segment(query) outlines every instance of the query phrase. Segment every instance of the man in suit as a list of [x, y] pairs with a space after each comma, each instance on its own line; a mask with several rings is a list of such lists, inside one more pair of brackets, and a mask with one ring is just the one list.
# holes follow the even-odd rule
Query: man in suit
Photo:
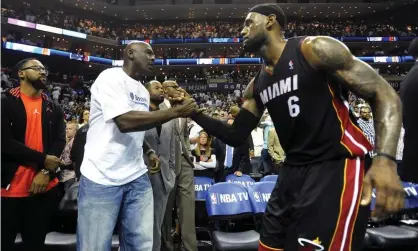
[[[251, 167], [250, 160], [250, 152], [251, 146], [253, 147], [252, 137], [250, 135], [246, 140], [244, 144], [239, 147], [232, 147], [215, 138], [213, 142], [213, 147], [215, 151], [217, 162], [216, 172], [215, 177], [215, 182], [225, 182], [226, 177], [231, 174], [234, 174], [240, 177], [246, 169]], [[234, 119], [229, 119], [227, 124], [232, 124]]]
[[[161, 245], [161, 228], [166, 210], [167, 202], [170, 194], [175, 184], [175, 174], [174, 170], [175, 166], [175, 148], [174, 125], [175, 119], [162, 124], [156, 126], [156, 127], [146, 131], [144, 140], [148, 143], [149, 147], [154, 150], [159, 159], [159, 166], [152, 166], [155, 164], [153, 160], [148, 157], [149, 153], [146, 154], [144, 161], [150, 171], [150, 179], [153, 191], [154, 203], [154, 217], [153, 240], [153, 251], [160, 251]], [[162, 84], [155, 80], [154, 80], [144, 84], [150, 95], [150, 110], [153, 111], [159, 110], [164, 100], [164, 94]]]
[[[194, 175], [193, 170], [194, 164], [190, 157], [190, 150], [189, 135], [186, 118], [174, 119], [174, 133], [176, 137], [175, 155], [175, 165], [176, 183], [168, 201], [162, 229], [162, 239], [161, 250], [171, 251], [174, 249], [171, 235], [172, 221], [172, 209], [174, 206], [174, 202], [176, 202], [181, 233], [182, 244], [185, 250], [190, 251], [197, 251], [197, 243], [195, 225], [195, 200]], [[184, 94], [182, 90], [174, 80], [168, 80], [163, 83], [164, 91], [166, 98], [163, 104], [168, 108], [172, 106], [177, 98], [181, 99]]]

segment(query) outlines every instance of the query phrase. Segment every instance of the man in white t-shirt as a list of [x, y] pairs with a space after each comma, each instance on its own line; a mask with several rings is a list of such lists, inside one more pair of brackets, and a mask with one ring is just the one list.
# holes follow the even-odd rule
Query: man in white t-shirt
[[[110, 250], [113, 231], [118, 219], [120, 220], [120, 242], [121, 250], [140, 251], [151, 251], [153, 243], [153, 192], [147, 173], [147, 169], [143, 159], [143, 143], [145, 131], [167, 121], [180, 117], [186, 117], [197, 111], [197, 105], [193, 99], [187, 99], [177, 106], [173, 108], [149, 112], [149, 93], [138, 79], [143, 75], [152, 71], [155, 55], [150, 45], [143, 42], [136, 42], [128, 45], [124, 51], [124, 63], [122, 68], [113, 68], [105, 70], [98, 76], [91, 89], [91, 102], [89, 128], [83, 161], [80, 169], [82, 175], [80, 179], [78, 203], [77, 246], [77, 251]], [[150, 154], [152, 150], [145, 153]]]

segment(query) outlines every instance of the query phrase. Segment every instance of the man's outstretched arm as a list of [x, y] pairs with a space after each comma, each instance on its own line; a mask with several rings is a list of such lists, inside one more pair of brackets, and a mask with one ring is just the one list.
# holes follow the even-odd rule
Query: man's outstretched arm
[[245, 141], [251, 134], [251, 131], [256, 128], [263, 113], [264, 107], [258, 107], [253, 95], [253, 90], [254, 80], [255, 79], [251, 80], [244, 93], [244, 98], [245, 100], [241, 109], [234, 121], [232, 125], [227, 124], [222, 121], [215, 119], [201, 113], [196, 115], [191, 118], [197, 123], [209, 134], [219, 139], [228, 145], [236, 147], [242, 145]]
[[402, 207], [404, 192], [396, 171], [397, 166], [395, 162], [396, 151], [401, 125], [401, 105], [400, 100], [396, 93], [393, 89], [372, 67], [353, 56], [349, 50], [344, 44], [337, 40], [329, 37], [317, 36], [319, 37], [309, 37], [304, 40], [301, 46], [301, 50], [307, 61], [315, 68], [324, 70], [332, 81], [346, 87], [352, 92], [368, 101], [372, 108], [374, 117], [375, 131], [375, 150], [377, 154], [373, 161], [373, 164], [364, 180], [364, 200], [361, 204], [368, 204], [371, 199], [371, 187], [377, 188], [377, 196], [375, 213], [390, 212], [396, 211]]

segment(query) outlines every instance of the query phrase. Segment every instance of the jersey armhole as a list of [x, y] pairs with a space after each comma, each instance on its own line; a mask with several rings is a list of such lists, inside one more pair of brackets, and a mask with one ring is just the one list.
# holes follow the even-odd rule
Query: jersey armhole
[[252, 89], [253, 89], [252, 91], [253, 97], [256, 102], [257, 106], [258, 109], [261, 114], [265, 111], [266, 107], [263, 104], [259, 96], [256, 92], [256, 83], [257, 83], [264, 65], [262, 65], [256, 75], [255, 75], [253, 84]]

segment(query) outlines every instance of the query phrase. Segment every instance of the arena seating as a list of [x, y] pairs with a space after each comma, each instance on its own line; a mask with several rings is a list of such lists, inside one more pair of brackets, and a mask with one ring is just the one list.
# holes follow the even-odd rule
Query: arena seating
[[[196, 213], [205, 216], [196, 222], [197, 231], [210, 232], [210, 239], [214, 250], [238, 250], [246, 251], [257, 250], [259, 234], [260, 220], [276, 182], [268, 181], [253, 182], [251, 178], [244, 175], [240, 177], [229, 177], [227, 182], [214, 184], [212, 178], [202, 177], [195, 177], [196, 199]], [[404, 250], [418, 251], [418, 227], [406, 225], [383, 225], [368, 228], [364, 240], [364, 250], [391, 250], [395, 251]], [[77, 217], [77, 205], [78, 183], [75, 183], [65, 195], [59, 205], [60, 227], [47, 235], [45, 242], [47, 251], [71, 251], [76, 250], [76, 241], [75, 229]], [[114, 235], [112, 239], [112, 250], [118, 250], [119, 244], [118, 236]], [[16, 250], [20, 250], [22, 240], [20, 234], [16, 238]], [[405, 212], [412, 215], [416, 213], [415, 208]], [[408, 182], [403, 185], [410, 185]]]
[[[233, 250], [248, 251], [256, 251], [258, 248], [258, 244], [259, 234], [254, 229], [245, 231], [233, 232], [229, 232], [228, 230], [231, 225], [229, 221], [236, 220], [241, 220], [251, 218], [252, 214], [252, 209], [251, 204], [248, 198], [248, 194], [245, 188], [240, 184], [224, 182], [226, 183], [217, 183], [209, 188], [206, 201], [206, 207], [208, 212], [209, 218], [216, 221], [215, 228], [212, 232], [212, 242], [214, 250], [225, 251]], [[225, 230], [224, 230], [219, 227], [222, 220], [227, 222]]]
[[244, 174], [241, 175], [243, 176], [237, 176], [233, 174], [229, 175], [225, 178], [226, 182], [238, 183], [244, 186], [245, 187], [247, 187], [255, 183], [255, 180], [248, 175]]
[[391, 225], [378, 228], [368, 228], [367, 233], [369, 237], [369, 248], [389, 249], [404, 248], [412, 248], [411, 249], [418, 246], [418, 232], [407, 228], [395, 226], [389, 226]]
[[278, 175], [267, 175], [260, 180], [261, 181], [269, 181], [276, 182], [278, 178]]

